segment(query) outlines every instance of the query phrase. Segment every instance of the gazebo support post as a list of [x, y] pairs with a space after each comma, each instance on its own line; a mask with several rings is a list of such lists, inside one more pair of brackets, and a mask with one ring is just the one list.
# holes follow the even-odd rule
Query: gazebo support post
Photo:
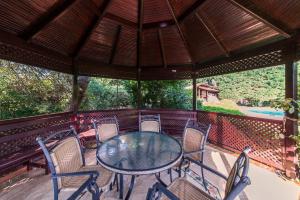
[[73, 64], [73, 84], [72, 95], [71, 110], [73, 113], [72, 121], [74, 122], [76, 130], [77, 132], [79, 129], [79, 124], [77, 124], [77, 114], [79, 105], [78, 104], [79, 92], [78, 75], [78, 67]]
[[140, 109], [141, 107], [141, 88], [140, 73], [140, 69], [139, 68], [137, 74], [138, 72], [137, 80], [137, 108]]
[[192, 80], [193, 84], [193, 111], [196, 111], [197, 107], [197, 100], [196, 89], [197, 91], [196, 82], [196, 78], [194, 75]]
[[[293, 141], [290, 137], [290, 136], [299, 134], [298, 133], [298, 127], [297, 123], [298, 115], [298, 111], [296, 111], [292, 114], [291, 114], [287, 112], [285, 114], [286, 118], [285, 125], [285, 158], [284, 162], [285, 172], [288, 177], [292, 178], [296, 178], [297, 174], [297, 169], [296, 150], [295, 141]], [[288, 61], [285, 65], [285, 97], [287, 98], [291, 98], [295, 100], [297, 100], [297, 67], [296, 63], [292, 61]]]
[[142, 43], [143, 29], [144, 13], [144, 0], [138, 0], [138, 18], [137, 37], [137, 53], [136, 57], [137, 73], [137, 108], [140, 109], [141, 107], [141, 85], [140, 81], [141, 71], [141, 67]]

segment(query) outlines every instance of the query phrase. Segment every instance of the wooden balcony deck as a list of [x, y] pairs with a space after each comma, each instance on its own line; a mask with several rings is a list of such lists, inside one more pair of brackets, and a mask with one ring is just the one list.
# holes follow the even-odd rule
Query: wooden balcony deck
[[[268, 169], [264, 168], [256, 163], [251, 162], [249, 174], [252, 184], [246, 188], [246, 189], [240, 196], [240, 200], [263, 200], [267, 199], [278, 200], [287, 199], [292, 200], [296, 200], [300, 198], [300, 187], [294, 183], [286, 180]], [[25, 177], [13, 184], [7, 187], [0, 192], [0, 200], [17, 200], [21, 199], [30, 200], [44, 200], [53, 199], [52, 183], [49, 175], [44, 175], [44, 171], [41, 169], [35, 169], [26, 173]], [[227, 175], [236, 158], [234, 154], [224, 151], [209, 145], [205, 154], [205, 163], [226, 175]], [[131, 200], [141, 200], [145, 199], [148, 189], [156, 180], [152, 174], [147, 176], [141, 176], [137, 177]], [[217, 186], [220, 190], [221, 195], [223, 195], [223, 190], [225, 186], [225, 182], [217, 178], [206, 172], [205, 175], [212, 185]], [[101, 199], [117, 199], [118, 195], [116, 191], [116, 186], [114, 189], [103, 194]], [[89, 150], [86, 154], [86, 160], [89, 165], [95, 163], [95, 151]], [[62, 191], [60, 198], [65, 200], [72, 191]], [[169, 177], [165, 171], [162, 175], [163, 180], [169, 183]], [[80, 199], [91, 199], [91, 195], [89, 193], [85, 193]], [[125, 185], [125, 192], [129, 184], [129, 178], [125, 177], [126, 184]], [[196, 172], [198, 171], [197, 167], [192, 165], [192, 169]], [[187, 176], [191, 179], [196, 177], [192, 174]], [[173, 173], [173, 177], [175, 177], [177, 173]]]

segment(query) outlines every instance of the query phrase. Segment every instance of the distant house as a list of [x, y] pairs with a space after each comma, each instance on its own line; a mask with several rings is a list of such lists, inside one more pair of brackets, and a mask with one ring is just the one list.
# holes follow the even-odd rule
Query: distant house
[[200, 83], [196, 85], [197, 91], [197, 98], [199, 99], [203, 99], [209, 102], [212, 102], [219, 101], [219, 91], [218, 87], [207, 83]]

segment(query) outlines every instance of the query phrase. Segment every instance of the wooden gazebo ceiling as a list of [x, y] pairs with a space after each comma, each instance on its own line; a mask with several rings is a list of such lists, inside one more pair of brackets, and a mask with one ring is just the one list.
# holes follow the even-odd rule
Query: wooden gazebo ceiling
[[[240, 58], [239, 65], [252, 64], [250, 60], [240, 61], [244, 59], [240, 52], [250, 51], [259, 52], [251, 50], [283, 40], [292, 40], [300, 26], [300, 0], [153, 0], [12, 0], [0, 2], [0, 54], [2, 58], [53, 69], [64, 72], [73, 73], [75, 68], [81, 74], [107, 77], [135, 79], [139, 68], [141, 79], [170, 79], [190, 78], [195, 71], [201, 76], [225, 73], [224, 69], [220, 70], [222, 63], [224, 68], [232, 68], [231, 71], [244, 70], [245, 66], [237, 67], [236, 58]], [[284, 49], [279, 43], [273, 47], [252, 56], [259, 56], [263, 65], [278, 63], [282, 58]], [[223, 64], [222, 60], [226, 61], [227, 65]], [[274, 62], [270, 63], [270, 57]]]

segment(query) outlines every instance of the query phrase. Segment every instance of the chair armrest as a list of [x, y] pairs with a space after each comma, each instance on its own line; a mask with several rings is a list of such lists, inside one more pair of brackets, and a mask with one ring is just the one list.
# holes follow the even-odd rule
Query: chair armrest
[[196, 151], [186, 152], [185, 151], [184, 156], [187, 156], [192, 154], [197, 153], [205, 152], [205, 149], [201, 149]]
[[152, 200], [152, 197], [154, 197], [156, 192], [160, 192], [167, 196], [169, 199], [174, 200], [180, 200], [179, 198], [164, 186], [160, 183], [158, 182], [154, 184], [153, 187], [148, 190], [147, 196], [147, 200]]
[[184, 158], [187, 159], [192, 162], [205, 169], [218, 176], [222, 178], [227, 181], [227, 177], [219, 172], [211, 168], [206, 165], [203, 164], [188, 157]]
[[71, 176], [85, 176], [89, 175], [90, 176], [94, 176], [96, 179], [99, 175], [99, 172], [95, 171], [79, 171], [79, 172], [63, 173], [56, 174], [56, 177]]

